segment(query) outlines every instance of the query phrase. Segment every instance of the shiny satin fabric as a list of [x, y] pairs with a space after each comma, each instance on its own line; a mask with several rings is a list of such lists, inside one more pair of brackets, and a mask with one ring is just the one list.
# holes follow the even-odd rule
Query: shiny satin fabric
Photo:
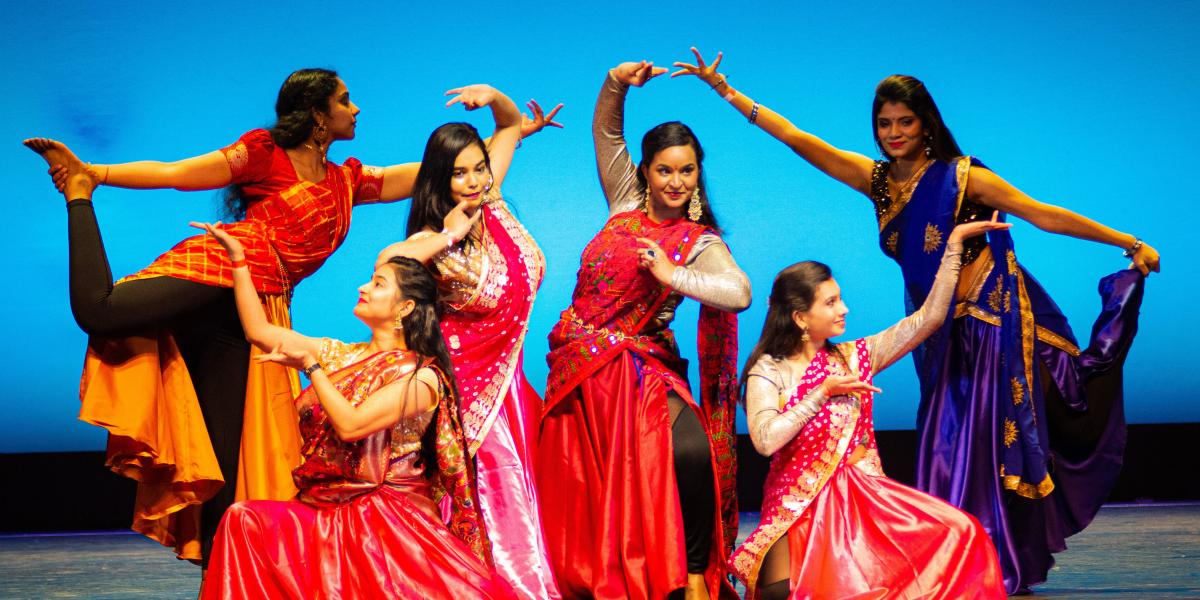
[[857, 465], [839, 467], [808, 509], [787, 534], [786, 542], [791, 556], [791, 599], [944, 599], [948, 600], [1001, 599], [1006, 597], [995, 551], [985, 531], [973, 517], [939, 500], [880, 475], [871, 474]]
[[[683, 521], [675, 478], [667, 393], [674, 390], [694, 409], [686, 384], [657, 360], [624, 351], [575, 388], [543, 418], [538, 453], [538, 484], [542, 495], [545, 532], [560, 590], [566, 598], [627, 599], [660, 599], [686, 585], [687, 576]], [[719, 516], [714, 519], [714, 541], [706, 575], [711, 598], [737, 597], [724, 576], [725, 552]]]
[[230, 508], [222, 522], [201, 596], [205, 600], [232, 599], [371, 599], [414, 598], [455, 600], [459, 599], [516, 598], [507, 583], [475, 556], [471, 549], [444, 526], [429, 495], [427, 480], [418, 477], [404, 484], [396, 481], [342, 503], [317, 507], [298, 501], [241, 501]]

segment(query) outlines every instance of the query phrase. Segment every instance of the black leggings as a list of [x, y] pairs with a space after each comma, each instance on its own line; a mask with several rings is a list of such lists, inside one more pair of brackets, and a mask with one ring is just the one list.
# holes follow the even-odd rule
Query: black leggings
[[714, 527], [714, 518], [716, 507], [713, 473], [708, 437], [694, 411], [684, 406], [684, 400], [673, 392], [668, 394], [668, 400], [673, 416], [672, 429], [673, 458], [684, 529], [688, 573], [703, 573], [708, 565]]
[[220, 518], [233, 500], [236, 486], [250, 348], [240, 323], [231, 289], [166, 277], [155, 277], [113, 285], [111, 272], [91, 202], [87, 200], [74, 200], [68, 204], [70, 298], [73, 315], [80, 328], [90, 336], [117, 337], [144, 334], [163, 328], [170, 330], [179, 348], [192, 380], [204, 420], [225, 484], [201, 509], [201, 552], [206, 566]]

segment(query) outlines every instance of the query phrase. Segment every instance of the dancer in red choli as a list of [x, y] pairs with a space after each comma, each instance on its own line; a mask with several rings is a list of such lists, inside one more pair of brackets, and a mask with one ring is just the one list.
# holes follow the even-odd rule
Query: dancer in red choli
[[951, 232], [933, 290], [919, 310], [879, 334], [837, 345], [828, 340], [844, 332], [847, 309], [828, 267], [818, 262], [800, 262], [779, 273], [774, 284], [763, 333], [748, 362], [744, 378], [747, 421], [754, 448], [771, 459], [759, 525], [731, 557], [731, 569], [747, 584], [747, 597], [768, 600], [822, 598], [977, 599], [1006, 597], [998, 559], [991, 541], [977, 519], [942, 501], [885, 477], [876, 448], [872, 416], [874, 393], [873, 376], [912, 350], [944, 323], [958, 278], [964, 238], [1009, 226], [992, 220], [960, 225]]
[[[703, 151], [689, 128], [675, 121], [652, 128], [643, 139], [641, 166], [636, 170], [624, 143], [623, 98], [630, 85], [639, 86], [663, 71], [643, 62], [621, 64], [607, 75], [596, 106], [593, 129], [602, 185], [609, 204], [610, 219], [584, 250], [572, 302], [550, 334], [549, 379], [537, 453], [538, 488], [546, 502], [542, 506], [547, 542], [558, 583], [564, 597], [619, 598], [661, 598], [683, 589], [689, 598], [732, 597], [724, 563], [736, 534], [733, 425], [736, 396], [736, 313], [750, 304], [749, 282], [720, 238], [701, 178]], [[684, 296], [702, 302], [700, 322], [700, 404], [695, 403], [686, 378], [686, 362], [680, 356], [669, 326]]]
[[204, 224], [204, 228], [229, 250], [237, 308], [248, 339], [265, 353], [258, 358], [306, 372], [313, 384], [295, 399], [302, 439], [302, 462], [293, 475], [300, 495], [288, 501], [252, 500], [234, 504], [222, 520], [201, 597], [206, 599], [239, 598], [516, 598], [493, 568], [460, 426], [450, 361], [439, 327], [436, 304], [437, 286], [427, 269], [413, 259], [397, 257], [376, 268], [370, 281], [360, 287], [354, 314], [371, 329], [371, 341], [349, 344], [330, 339], [311, 338], [269, 323], [256, 295], [244, 247], [229, 233]]

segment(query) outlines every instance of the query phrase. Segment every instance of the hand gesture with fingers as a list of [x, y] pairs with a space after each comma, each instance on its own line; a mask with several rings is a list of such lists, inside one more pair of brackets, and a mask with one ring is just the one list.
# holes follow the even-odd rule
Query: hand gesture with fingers
[[469, 111], [490, 105], [496, 96], [496, 91], [492, 86], [484, 84], [474, 84], [449, 90], [443, 95], [455, 97], [446, 103], [447, 107], [460, 103]]
[[695, 55], [697, 65], [681, 62], [676, 62], [672, 65], [681, 69], [671, 74], [672, 78], [679, 76], [693, 75], [700, 79], [715, 89], [726, 84], [724, 75], [717, 72], [718, 67], [723, 57], [723, 53], [719, 52], [711, 65], [706, 64], [700, 52], [693, 46], [690, 51]]
[[270, 362], [280, 364], [287, 367], [298, 370], [303, 370], [316, 362], [309, 351], [290, 348], [285, 348], [282, 343], [276, 345], [271, 352], [259, 354], [254, 356], [254, 360], [258, 363], [265, 363]]
[[961, 242], [966, 239], [991, 231], [1004, 230], [1011, 228], [1012, 224], [998, 221], [1000, 211], [994, 211], [991, 220], [987, 221], [978, 221], [961, 224], [955, 227], [947, 238], [947, 243], [956, 242]]
[[660, 67], [654, 67], [652, 61], [647, 61], [643, 60], [636, 62], [629, 62], [623, 63], [612, 69], [613, 76], [619, 81], [625, 84], [637, 87], [641, 87], [648, 81], [653, 78], [666, 73], [668, 69]]
[[446, 216], [443, 223], [444, 227], [444, 232], [448, 234], [456, 240], [462, 240], [468, 235], [476, 223], [480, 222], [483, 212], [477, 208], [469, 215], [466, 213], [470, 203], [466, 201], [462, 201], [457, 204]]
[[521, 134], [522, 138], [526, 138], [540, 131], [547, 126], [563, 128], [561, 123], [554, 121], [554, 117], [565, 106], [561, 103], [557, 104], [549, 113], [543, 113], [543, 110], [535, 100], [531, 99], [526, 104], [532, 113], [532, 117], [522, 113]]
[[226, 251], [232, 261], [237, 262], [245, 259], [245, 249], [241, 242], [229, 234], [228, 232], [221, 228], [221, 221], [214, 223], [190, 222], [189, 225], [196, 228], [201, 229], [214, 236]]
[[641, 245], [637, 251], [639, 258], [639, 265], [643, 268], [648, 269], [658, 282], [666, 286], [670, 285], [672, 276], [676, 267], [668, 258], [664, 250], [653, 240], [646, 238], [637, 238], [637, 242]]
[[823, 390], [828, 398], [869, 392], [878, 393], [882, 392], [881, 389], [861, 380], [857, 375], [828, 375], [821, 385]]

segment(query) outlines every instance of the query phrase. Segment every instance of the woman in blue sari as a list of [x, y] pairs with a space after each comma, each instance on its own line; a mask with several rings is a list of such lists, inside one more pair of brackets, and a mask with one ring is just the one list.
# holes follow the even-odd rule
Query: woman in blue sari
[[948, 234], [956, 224], [988, 219], [994, 210], [1021, 218], [1046, 231], [1117, 246], [1132, 260], [1132, 267], [1101, 279], [1099, 291], [1104, 305], [1087, 348], [1080, 349], [1063, 315], [1038, 282], [1017, 261], [1011, 236], [1003, 230], [967, 241], [951, 318], [914, 353], [921, 389], [918, 417], [917, 487], [977, 516], [996, 544], [1008, 593], [1020, 593], [1045, 580], [1053, 561], [1051, 553], [1065, 550], [1065, 538], [1085, 528], [1115, 485], [1126, 443], [1120, 368], [1134, 336], [1146, 275], [1159, 269], [1159, 254], [1148, 244], [1068, 210], [1034, 200], [961, 152], [924, 85], [912, 76], [892, 75], [878, 85], [872, 111], [875, 139], [886, 160], [875, 161], [861, 154], [836, 148], [735, 90], [717, 69], [721, 55], [709, 66], [693, 48], [698, 64], [675, 63], [681, 70], [673, 75], [694, 75], [705, 82], [742, 114], [820, 170], [872, 199], [878, 221], [881, 250], [900, 265], [909, 313], [926, 301]]

